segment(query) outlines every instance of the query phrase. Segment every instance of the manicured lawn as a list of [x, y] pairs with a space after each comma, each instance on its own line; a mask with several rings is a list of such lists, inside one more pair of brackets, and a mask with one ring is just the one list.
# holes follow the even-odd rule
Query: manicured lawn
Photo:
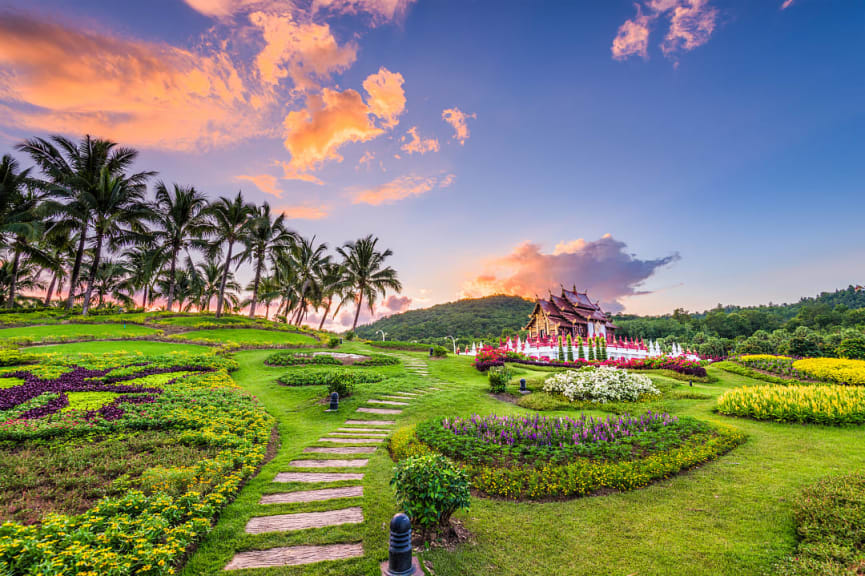
[[39, 346], [31, 348], [31, 351], [40, 352], [75, 353], [87, 352], [95, 354], [125, 350], [126, 351], [139, 351], [145, 354], [161, 354], [173, 351], [204, 352], [209, 348], [203, 345], [155, 341], [95, 341], [93, 342], [85, 342]]
[[100, 339], [121, 338], [137, 338], [152, 335], [158, 333], [157, 329], [131, 324], [62, 324], [8, 328], [0, 329], [0, 341], [11, 339], [26, 339], [36, 342], [44, 342], [61, 341], [65, 339], [90, 338]]
[[171, 338], [183, 340], [212, 343], [222, 343], [231, 342], [241, 345], [279, 345], [296, 346], [317, 345], [318, 341], [311, 336], [294, 332], [245, 328], [227, 329], [212, 329], [198, 330], [176, 334]]

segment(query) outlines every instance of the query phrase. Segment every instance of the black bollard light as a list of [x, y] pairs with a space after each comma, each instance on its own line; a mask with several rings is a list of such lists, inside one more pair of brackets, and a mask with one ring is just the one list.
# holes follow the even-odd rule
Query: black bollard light
[[407, 515], [403, 513], [399, 513], [394, 515], [390, 523], [390, 537], [389, 554], [387, 568], [384, 572], [385, 576], [410, 576], [415, 574], [415, 567], [412, 556], [411, 534], [411, 522]]
[[339, 395], [335, 390], [330, 397], [330, 406], [329, 411], [337, 411], [339, 407]]
[[525, 392], [527, 390], [526, 387], [526, 382], [525, 378], [521, 378], [520, 381], [520, 390], [521, 392]]
[[693, 381], [691, 380], [689, 380], [689, 386], [693, 387]]
[[434, 355], [434, 348], [432, 347], [430, 347], [429, 352], [429, 357], [431, 357], [431, 359]]

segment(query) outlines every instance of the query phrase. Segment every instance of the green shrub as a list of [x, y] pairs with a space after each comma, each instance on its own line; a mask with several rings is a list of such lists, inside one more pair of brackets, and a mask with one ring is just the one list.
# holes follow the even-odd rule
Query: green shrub
[[339, 359], [327, 354], [320, 354], [316, 355], [308, 353], [288, 352], [283, 351], [274, 353], [269, 356], [265, 359], [265, 364], [272, 366], [288, 366], [311, 365], [335, 365], [339, 366], [343, 364]]
[[430, 454], [431, 452], [430, 448], [421, 442], [416, 435], [416, 427], [413, 425], [396, 430], [390, 437], [388, 446], [392, 457], [395, 461], [400, 461], [412, 457]]
[[395, 488], [397, 501], [399, 505], [412, 521], [414, 525], [420, 527], [422, 533], [447, 526], [453, 513], [461, 509], [468, 509], [470, 505], [470, 486], [467, 474], [446, 457], [437, 454], [410, 457], [397, 463], [391, 483]]
[[339, 338], [335, 336], [331, 336], [327, 338], [326, 343], [328, 347], [328, 348], [333, 349], [337, 348], [340, 344], [340, 338]]
[[446, 357], [448, 353], [447, 349], [441, 346], [435, 345], [430, 345], [419, 343], [396, 341], [371, 341], [367, 343], [373, 347], [396, 350], [420, 352], [427, 352], [432, 348], [434, 357]]
[[356, 335], [355, 332], [350, 330], [346, 332], [344, 337], [346, 341], [353, 341]]
[[22, 352], [16, 348], [0, 348], [0, 366], [15, 366], [34, 362], [36, 359], [34, 355], [26, 352]]
[[308, 386], [315, 385], [328, 386], [329, 392], [336, 391], [342, 396], [348, 396], [355, 385], [379, 382], [385, 378], [384, 374], [378, 372], [366, 370], [354, 370], [342, 368], [325, 368], [312, 367], [308, 368], [296, 368], [285, 374], [277, 380], [282, 384], [288, 386]]
[[842, 340], [836, 351], [840, 358], [865, 360], [865, 338], [861, 337], [853, 337]]
[[488, 371], [488, 379], [491, 393], [501, 393], [505, 391], [507, 385], [511, 378], [511, 372], [507, 366], [493, 366]]
[[400, 364], [399, 360], [395, 357], [382, 354], [374, 354], [368, 356], [366, 359], [358, 361], [353, 364], [355, 366], [369, 367], [378, 366], [391, 366]]

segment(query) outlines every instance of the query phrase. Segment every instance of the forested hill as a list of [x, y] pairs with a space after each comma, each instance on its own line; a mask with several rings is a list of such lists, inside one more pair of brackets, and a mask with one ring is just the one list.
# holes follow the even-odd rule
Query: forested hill
[[393, 315], [357, 328], [357, 333], [361, 338], [374, 339], [380, 337], [375, 331], [382, 330], [387, 333], [387, 339], [408, 341], [453, 336], [459, 338], [488, 338], [501, 336], [503, 330], [514, 331], [520, 330], [526, 323], [534, 305], [532, 301], [513, 296], [498, 295], [477, 299], [465, 299]]

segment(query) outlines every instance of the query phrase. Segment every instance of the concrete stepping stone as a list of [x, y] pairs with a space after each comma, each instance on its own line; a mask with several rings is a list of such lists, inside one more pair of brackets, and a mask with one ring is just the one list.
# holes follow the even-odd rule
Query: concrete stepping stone
[[332, 432], [327, 435], [330, 437], [362, 437], [381, 438], [385, 438], [390, 434], [382, 431], [365, 432], [341, 431], [337, 430], [339, 431]]
[[402, 410], [391, 409], [377, 408], [366, 408], [362, 407], [357, 409], [357, 412], [375, 414], [383, 414], [394, 415], [401, 414]]
[[289, 463], [290, 467], [316, 468], [337, 467], [355, 468], [367, 466], [368, 460], [366, 459], [341, 459], [337, 460], [296, 460]]
[[350, 420], [345, 421], [345, 425], [383, 426], [390, 426], [395, 424], [395, 420]]
[[259, 504], [276, 504], [299, 503], [322, 501], [344, 498], [363, 497], [363, 486], [350, 486], [340, 488], [329, 488], [317, 490], [300, 491], [283, 493], [269, 494], [263, 495]]
[[378, 443], [383, 441], [385, 439], [382, 437], [375, 438], [359, 437], [355, 438], [355, 437], [346, 438], [346, 437], [341, 438], [337, 437], [326, 437], [319, 439], [319, 442], [342, 443]]
[[367, 401], [369, 402], [367, 403], [374, 404], [392, 405], [399, 406], [408, 406], [409, 404], [408, 402], [404, 402], [389, 400], [384, 400], [372, 399]]
[[318, 482], [332, 482], [348, 480], [363, 480], [364, 473], [322, 473], [300, 472], [281, 472], [276, 475], [273, 481], [282, 483], [293, 482], [313, 483]]
[[350, 447], [308, 447], [303, 450], [304, 453], [340, 454], [369, 454], [374, 453], [377, 449], [377, 447], [371, 446], [354, 446]]
[[414, 396], [409, 397], [400, 395], [382, 395], [381, 398], [382, 399], [400, 401], [409, 401], [414, 399]]
[[374, 434], [382, 434], [387, 435], [391, 432], [389, 430], [377, 428], [339, 428], [335, 433], [361, 433], [366, 432]]
[[237, 553], [229, 563], [224, 570], [232, 570], [290, 566], [361, 557], [363, 556], [363, 547], [361, 543], [354, 543], [350, 544], [336, 544], [317, 546], [304, 546], [282, 547]]
[[361, 507], [351, 507], [349, 508], [319, 512], [299, 513], [257, 517], [251, 518], [244, 529], [247, 534], [258, 534], [274, 532], [283, 532], [313, 528], [319, 528], [344, 524], [354, 524], [363, 522], [363, 516]]

